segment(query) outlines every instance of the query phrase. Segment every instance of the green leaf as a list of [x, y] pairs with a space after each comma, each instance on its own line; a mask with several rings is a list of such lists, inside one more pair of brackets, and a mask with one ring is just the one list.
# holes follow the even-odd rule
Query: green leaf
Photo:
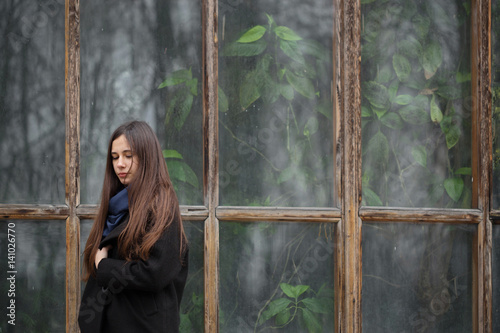
[[472, 175], [472, 171], [470, 167], [462, 167], [464, 168], [460, 168], [454, 172], [454, 174], [459, 175], [470, 175], [468, 176]]
[[185, 162], [173, 159], [174, 160], [167, 160], [167, 164], [170, 177], [175, 181], [176, 180], [187, 183], [191, 185], [196, 188], [198, 188], [198, 180], [196, 175], [192, 169]]
[[277, 326], [281, 326], [287, 324], [291, 316], [290, 311], [291, 310], [287, 308], [280, 312], [276, 315], [275, 323]]
[[314, 87], [310, 79], [300, 77], [294, 74], [290, 71], [286, 71], [285, 75], [288, 83], [300, 94], [307, 98], [312, 99], [316, 97]]
[[180, 130], [183, 126], [187, 117], [189, 114], [191, 110], [193, 102], [193, 95], [191, 94], [186, 94], [184, 99], [180, 99], [178, 105], [176, 106], [177, 110], [177, 116], [173, 118], [174, 125], [177, 130]]
[[245, 78], [241, 84], [239, 93], [240, 103], [243, 109], [246, 109], [261, 96], [259, 91], [258, 86], [254, 77], [255, 73], [251, 72], [245, 76]]
[[390, 66], [383, 66], [378, 72], [375, 81], [382, 84], [383, 83], [387, 83], [392, 77], [393, 76], [392, 69]]
[[228, 111], [229, 105], [229, 103], [227, 97], [222, 89], [218, 85], [218, 108], [219, 112], [224, 112]]
[[191, 79], [192, 78], [192, 74], [191, 69], [187, 70], [188, 69], [182, 69], [174, 72], [165, 79], [158, 87], [158, 89], [160, 89], [169, 86], [174, 86], [187, 81]]
[[455, 78], [457, 83], [462, 83], [466, 82], [471, 81], [471, 73], [469, 72], [464, 73], [460, 72], [457, 72]]
[[455, 124], [451, 123], [449, 130], [447, 131], [445, 135], [446, 137], [446, 141], [448, 149], [450, 149], [455, 146], [458, 142], [461, 135], [461, 131], [459, 127]]
[[326, 48], [320, 43], [314, 40], [310, 39], [305, 39], [298, 42], [298, 46], [300, 50], [303, 54], [307, 54], [312, 56], [316, 58], [321, 61], [327, 62], [331, 62], [331, 55], [328, 49]]
[[280, 39], [288, 41], [295, 41], [302, 40], [302, 37], [298, 36], [293, 30], [285, 26], [279, 26], [274, 29], [275, 34], [276, 34]]
[[197, 87], [198, 80], [197, 78], [193, 78], [193, 79], [187, 81], [186, 84], [186, 85], [189, 89], [192, 95], [197, 96], [198, 92], [198, 85]]
[[322, 332], [321, 324], [320, 323], [314, 314], [307, 309], [302, 309], [302, 316], [304, 320], [305, 325], [309, 333], [318, 333]]
[[239, 43], [251, 43], [256, 41], [262, 38], [266, 31], [266, 27], [259, 25], [253, 27], [244, 33], [237, 41]]
[[399, 95], [395, 97], [394, 102], [395, 103], [401, 105], [406, 105], [411, 104], [413, 100], [413, 96], [409, 95]]
[[286, 99], [290, 101], [294, 99], [294, 90], [292, 86], [288, 84], [281, 84], [279, 90], [280, 88], [280, 94]]
[[362, 192], [364, 202], [365, 200], [365, 205], [370, 206], [383, 206], [383, 203], [379, 196], [372, 190], [368, 188], [363, 187]]
[[438, 42], [431, 40], [427, 46], [424, 50], [422, 58], [422, 65], [424, 69], [424, 75], [427, 80], [431, 78], [435, 74], [437, 70], [441, 65], [443, 60], [442, 57], [442, 53], [440, 44]]
[[389, 85], [388, 90], [389, 98], [390, 102], [394, 101], [395, 98], [397, 94], [399, 87], [400, 80], [393, 80], [393, 82]]
[[431, 22], [429, 18], [430, 17], [420, 15], [419, 13], [412, 18], [412, 21], [413, 27], [415, 31], [420, 39], [420, 40], [424, 40], [428, 34]]
[[406, 82], [408, 79], [411, 73], [411, 65], [407, 58], [404, 56], [400, 54], [394, 54], [393, 59], [393, 67], [399, 80], [402, 82]]
[[361, 108], [362, 113], [361, 111], [361, 116], [364, 117], [371, 117], [373, 114], [371, 110], [371, 108], [363, 106]]
[[281, 171], [278, 177], [277, 182], [278, 185], [291, 179], [294, 177], [296, 170], [294, 166], [290, 166]]
[[462, 179], [460, 178], [455, 177], [453, 178], [449, 178], [444, 181], [444, 187], [447, 193], [450, 197], [450, 198], [456, 202], [459, 200], [464, 188], [464, 183]]
[[379, 109], [385, 109], [389, 107], [389, 95], [386, 87], [376, 82], [372, 81], [367, 81], [363, 86], [362, 94], [373, 106]]
[[319, 125], [318, 121], [316, 117], [310, 117], [306, 123], [303, 132], [304, 136], [309, 137], [317, 132], [318, 130]]
[[282, 298], [275, 300], [270, 303], [269, 304], [267, 308], [262, 314], [261, 318], [259, 320], [260, 324], [268, 320], [286, 309], [291, 302], [292, 301], [290, 299]]
[[[329, 314], [329, 309], [328, 304], [326, 304], [319, 299], [315, 298], [306, 298], [300, 301], [305, 305], [307, 309], [315, 313], [328, 314]], [[323, 300], [328, 301], [327, 299], [323, 298]]]
[[415, 161], [416, 162], [425, 168], [426, 168], [427, 156], [427, 152], [425, 146], [421, 145], [419, 145], [412, 147], [411, 153]]
[[403, 55], [410, 58], [418, 58], [421, 56], [422, 52], [422, 46], [419, 41], [412, 36], [410, 36], [403, 40], [398, 43], [398, 51]]
[[303, 55], [301, 54], [299, 48], [298, 50], [297, 42], [294, 41], [280, 40], [280, 48], [287, 56], [296, 61], [300, 63], [304, 64], [305, 62]]
[[225, 45], [222, 50], [221, 55], [224, 56], [240, 56], [247, 57], [259, 55], [267, 48], [267, 43], [263, 38], [257, 41], [252, 43], [240, 43], [236, 42]]
[[293, 286], [289, 284], [285, 283], [280, 283], [280, 287], [285, 294], [289, 297], [295, 299], [296, 299], [302, 294], [310, 288], [310, 286], [306, 285], [301, 285]]
[[410, 124], [415, 125], [421, 125], [426, 123], [430, 121], [429, 114], [423, 109], [417, 106], [413, 105], [409, 105], [402, 107], [399, 111], [399, 113], [404, 121]]
[[433, 96], [430, 103], [430, 114], [432, 122], [439, 124], [442, 120], [443, 119], [443, 115], [441, 110], [437, 104], [435, 100], [435, 95], [433, 95]]
[[400, 115], [394, 112], [389, 112], [379, 119], [384, 126], [394, 129], [401, 129], [404, 125]]
[[183, 157], [180, 153], [175, 150], [162, 150], [163, 156], [165, 158], [172, 158], [183, 159]]
[[383, 165], [387, 164], [389, 156], [389, 145], [388, 140], [384, 134], [379, 130], [369, 141], [367, 145], [366, 151], [369, 152], [373, 159], [372, 163], [377, 164], [383, 164]]
[[371, 108], [375, 114], [376, 114], [378, 119], [380, 119], [388, 112], [388, 108], [380, 109], [377, 108], [372, 106]]
[[191, 110], [192, 105], [193, 101], [193, 96], [188, 89], [184, 87], [184, 88], [177, 91], [174, 95], [169, 101], [167, 108], [165, 121], [165, 125], [168, 126], [172, 120], [175, 129], [179, 130], [182, 128], [185, 121]]

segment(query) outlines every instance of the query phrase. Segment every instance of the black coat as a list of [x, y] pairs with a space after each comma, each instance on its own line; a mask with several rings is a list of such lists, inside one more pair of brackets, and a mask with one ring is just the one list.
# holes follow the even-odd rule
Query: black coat
[[180, 322], [179, 307], [187, 277], [188, 269], [188, 250], [184, 254], [183, 264], [180, 260], [180, 254], [179, 231], [177, 226], [171, 226], [153, 247], [148, 260], [126, 261], [117, 252], [117, 238], [128, 222], [128, 218], [109, 233], [100, 243], [99, 248], [109, 245], [113, 246], [108, 254], [108, 258], [102, 259], [97, 269], [95, 278], [91, 276], [87, 282], [81, 301], [78, 321], [82, 333], [97, 333], [101, 332], [110, 333], [139, 333], [178, 332]]

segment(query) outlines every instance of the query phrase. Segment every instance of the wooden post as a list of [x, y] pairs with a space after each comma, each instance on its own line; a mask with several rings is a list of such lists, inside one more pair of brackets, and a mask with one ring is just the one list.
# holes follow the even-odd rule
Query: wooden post
[[79, 159], [80, 149], [79, 137], [80, 117], [80, 69], [79, 6], [79, 0], [66, 0], [65, 5], [65, 103], [66, 140], [65, 138], [66, 169], [65, 173], [66, 203], [69, 208], [69, 215], [66, 222], [66, 332], [79, 332], [77, 320], [80, 298], [80, 249], [79, 245], [80, 237], [80, 221], [76, 214], [76, 209], [80, 200], [79, 184], [80, 176]]

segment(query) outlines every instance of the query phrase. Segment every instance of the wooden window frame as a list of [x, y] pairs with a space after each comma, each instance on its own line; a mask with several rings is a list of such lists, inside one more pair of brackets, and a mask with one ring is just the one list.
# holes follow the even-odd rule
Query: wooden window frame
[[[219, 206], [218, 141], [218, 111], [217, 89], [218, 79], [217, 0], [202, 0], [203, 60], [203, 206], [181, 206], [182, 219], [204, 221], [204, 266], [205, 332], [218, 332], [219, 314], [219, 224], [224, 221], [315, 222], [335, 223], [335, 321], [335, 332], [362, 332], [361, 293], [362, 284], [361, 235], [363, 223], [380, 222], [399, 222], [465, 224], [477, 225], [473, 253], [473, 332], [492, 332], [492, 279], [491, 272], [493, 223], [500, 224], [500, 210], [490, 210], [492, 161], [491, 76], [491, 0], [471, 0], [471, 29], [471, 33], [472, 79], [472, 108], [473, 200], [472, 209], [418, 209], [375, 207], [361, 207], [361, 101], [360, 72], [361, 60], [360, 27], [361, 8], [358, 0], [333, 0], [334, 18], [333, 40], [334, 50], [333, 64], [335, 119], [334, 138], [335, 184], [338, 208], [264, 208]], [[95, 217], [97, 205], [80, 205], [80, 18], [79, 0], [65, 0], [65, 141], [66, 159], [65, 182], [65, 205], [0, 204], [0, 219], [66, 220], [66, 332], [79, 332], [77, 321], [80, 296], [80, 220]]]

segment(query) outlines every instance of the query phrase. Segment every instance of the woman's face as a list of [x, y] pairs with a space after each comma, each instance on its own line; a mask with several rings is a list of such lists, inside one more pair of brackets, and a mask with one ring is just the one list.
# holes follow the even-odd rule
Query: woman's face
[[125, 136], [126, 135], [121, 135], [112, 142], [111, 153], [112, 162], [115, 173], [123, 185], [127, 185], [133, 180], [137, 173], [138, 167], [138, 162], [137, 157], [133, 154], [128, 141]]

